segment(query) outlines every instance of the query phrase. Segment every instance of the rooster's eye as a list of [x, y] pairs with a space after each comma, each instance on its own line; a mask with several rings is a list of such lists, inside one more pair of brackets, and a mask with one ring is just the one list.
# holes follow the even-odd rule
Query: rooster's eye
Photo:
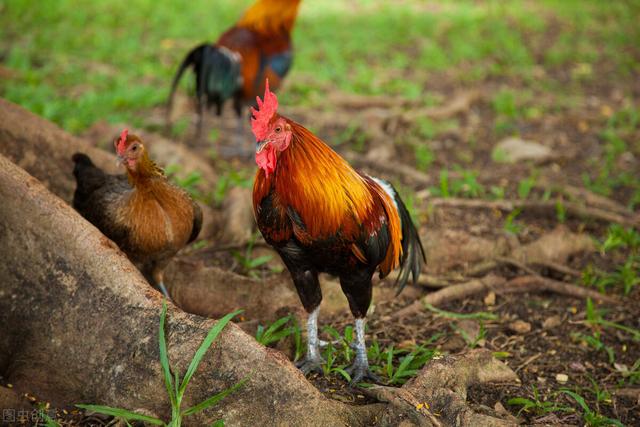
[[281, 127], [279, 126], [275, 128], [275, 132], [277, 133], [281, 132]]

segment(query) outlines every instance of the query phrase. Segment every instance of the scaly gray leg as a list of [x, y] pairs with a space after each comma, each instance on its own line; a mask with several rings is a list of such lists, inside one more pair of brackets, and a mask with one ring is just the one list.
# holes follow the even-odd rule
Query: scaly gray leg
[[352, 386], [363, 380], [367, 379], [375, 382], [379, 382], [379, 378], [370, 371], [369, 367], [366, 347], [365, 342], [365, 318], [355, 318], [356, 339], [355, 346], [356, 354], [354, 362], [346, 371], [352, 377], [351, 384]]
[[324, 361], [320, 355], [319, 349], [318, 328], [317, 320], [319, 312], [319, 306], [311, 314], [310, 312], [307, 322], [307, 332], [308, 340], [307, 353], [304, 358], [299, 362], [296, 365], [305, 375], [313, 371], [321, 373], [323, 368], [321, 366]]

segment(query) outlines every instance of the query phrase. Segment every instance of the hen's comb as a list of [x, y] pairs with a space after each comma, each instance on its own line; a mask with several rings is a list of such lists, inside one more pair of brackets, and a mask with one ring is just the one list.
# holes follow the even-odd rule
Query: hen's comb
[[278, 101], [276, 95], [269, 90], [269, 82], [266, 78], [264, 100], [261, 100], [258, 95], [256, 98], [258, 108], [257, 110], [251, 107], [251, 112], [253, 116], [251, 120], [252, 124], [252, 129], [257, 141], [263, 140], [268, 134], [268, 126], [271, 119], [277, 111], [278, 105]]
[[120, 137], [117, 143], [116, 148], [118, 154], [123, 154], [125, 149], [125, 146], [128, 135], [128, 129], [124, 129], [121, 133]]

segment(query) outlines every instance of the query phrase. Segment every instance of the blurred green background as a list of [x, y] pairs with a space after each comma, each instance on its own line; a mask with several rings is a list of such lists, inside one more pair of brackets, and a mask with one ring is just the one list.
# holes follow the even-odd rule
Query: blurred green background
[[[640, 39], [640, 1], [575, 1], [571, 0], [521, 1], [457, 1], [303, 0], [294, 34], [295, 60], [287, 90], [282, 92], [282, 103], [322, 104], [322, 88], [333, 87], [346, 93], [399, 95], [413, 99], [422, 97], [429, 104], [428, 83], [445, 72], [449, 82], [466, 84], [499, 79], [518, 79], [523, 91], [540, 88], [550, 91], [576, 90], [541, 73], [565, 72], [582, 81], [594, 78], [593, 67], [604, 66], [609, 79], [638, 74], [637, 52]], [[131, 123], [148, 128], [143, 111], [164, 103], [176, 66], [190, 47], [205, 40], [213, 41], [238, 19], [251, 0], [225, 1], [197, 0], [156, 1], [152, 0], [3, 0], [0, 4], [0, 49], [2, 69], [1, 95], [59, 124], [71, 132], [79, 133], [98, 120]]]

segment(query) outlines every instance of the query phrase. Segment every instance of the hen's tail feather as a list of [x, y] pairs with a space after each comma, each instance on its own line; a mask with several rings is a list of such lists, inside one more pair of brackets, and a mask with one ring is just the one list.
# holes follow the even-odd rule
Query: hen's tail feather
[[91, 159], [85, 154], [77, 152], [72, 156], [72, 160], [75, 164], [74, 168], [73, 173], [76, 179], [82, 174], [83, 170], [87, 168], [87, 167], [91, 168], [95, 168], [95, 166]]
[[104, 171], [97, 167], [87, 155], [83, 153], [76, 153], [71, 157], [75, 164], [73, 172], [77, 185], [74, 195], [74, 206], [86, 198], [94, 191], [105, 183], [107, 176]]
[[396, 295], [400, 294], [408, 282], [410, 274], [412, 277], [412, 282], [416, 285], [423, 266], [426, 262], [426, 256], [417, 230], [412, 220], [408, 210], [396, 191], [395, 200], [401, 221], [402, 235], [402, 245], [403, 253], [400, 265], [400, 269], [396, 283], [397, 290]]

